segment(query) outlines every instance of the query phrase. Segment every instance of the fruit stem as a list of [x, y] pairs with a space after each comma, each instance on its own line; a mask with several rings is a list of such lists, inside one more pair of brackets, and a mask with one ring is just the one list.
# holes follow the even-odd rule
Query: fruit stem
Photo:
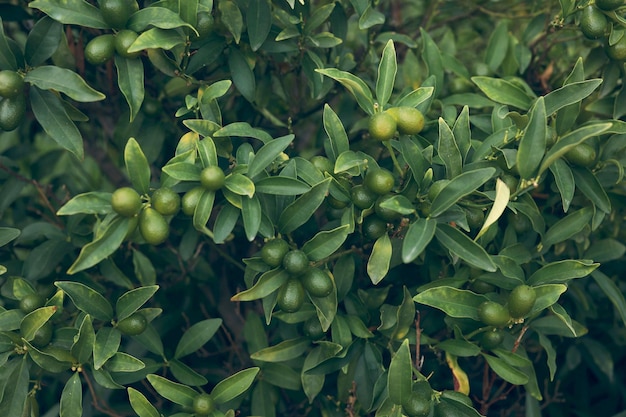
[[404, 179], [404, 172], [398, 161], [396, 157], [395, 152], [390, 142], [391, 141], [383, 141], [383, 143], [386, 147], [390, 154], [394, 167], [397, 171], [400, 177], [400, 179]]

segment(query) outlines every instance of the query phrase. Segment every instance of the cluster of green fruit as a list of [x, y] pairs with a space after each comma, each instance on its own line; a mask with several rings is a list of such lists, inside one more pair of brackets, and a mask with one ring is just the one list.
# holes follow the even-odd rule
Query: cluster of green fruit
[[203, 169], [200, 174], [200, 185], [190, 189], [182, 196], [182, 211], [185, 215], [192, 216], [194, 215], [195, 210], [202, 195], [206, 191], [210, 191], [215, 192], [219, 190], [224, 186], [225, 178], [225, 172], [218, 166], [210, 166]]
[[300, 310], [305, 300], [305, 291], [312, 297], [327, 297], [332, 291], [334, 286], [331, 276], [321, 269], [310, 265], [310, 261], [306, 253], [298, 249], [292, 249], [284, 239], [276, 238], [265, 243], [260, 252], [261, 258], [267, 265], [273, 268], [283, 268], [289, 275], [289, 279], [279, 288], [276, 303], [283, 312], [292, 313]]
[[596, 0], [595, 3], [585, 6], [580, 12], [578, 25], [581, 31], [588, 39], [597, 40], [603, 39], [606, 44], [606, 53], [612, 59], [618, 61], [626, 61], [626, 36], [621, 36], [619, 39], [613, 40], [606, 35], [612, 31], [610, 25], [622, 25], [614, 11], [625, 4], [623, 0]]
[[392, 173], [384, 168], [371, 168], [367, 170], [362, 183], [351, 188], [351, 199], [354, 205], [361, 210], [365, 210], [373, 208], [373, 212], [365, 217], [362, 224], [362, 233], [365, 238], [372, 240], [376, 240], [387, 232], [388, 223], [398, 220], [402, 215], [381, 205], [395, 195], [392, 193], [395, 183], [395, 179]]
[[376, 113], [370, 117], [368, 124], [368, 130], [371, 137], [378, 141], [387, 141], [392, 139], [396, 134], [396, 132], [400, 134], [413, 135], [417, 134], [423, 130], [425, 121], [423, 114], [416, 108], [404, 106], [392, 107], [384, 111]]
[[11, 131], [18, 127], [23, 119], [26, 111], [26, 106], [25, 83], [22, 75], [17, 72], [9, 70], [1, 70], [0, 75], [0, 129], [4, 131]]

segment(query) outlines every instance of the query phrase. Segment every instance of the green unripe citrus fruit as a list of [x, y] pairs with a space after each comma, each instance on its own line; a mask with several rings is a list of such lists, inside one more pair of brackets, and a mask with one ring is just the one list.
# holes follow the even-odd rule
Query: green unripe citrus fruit
[[622, 61], [626, 60], [626, 36], [622, 36], [616, 43], [607, 47], [607, 53], [610, 58], [617, 61]]
[[332, 278], [324, 271], [318, 268], [313, 267], [306, 270], [300, 278], [303, 286], [310, 295], [316, 297], [325, 297], [331, 293], [333, 289], [333, 285]]
[[133, 0], [98, 0], [98, 4], [104, 20], [111, 28], [117, 29], [121, 29], [125, 27], [128, 20], [132, 14], [139, 10], [137, 1]]
[[323, 337], [325, 333], [317, 316], [314, 316], [307, 320], [303, 324], [303, 333], [308, 337], [313, 340], [317, 340]]
[[54, 328], [52, 324], [48, 321], [37, 330], [31, 342], [32, 345], [38, 348], [41, 348], [49, 344], [52, 339]]
[[571, 163], [578, 166], [586, 167], [590, 167], [594, 165], [596, 160], [596, 152], [594, 148], [590, 145], [586, 143], [581, 143], [568, 151], [565, 155], [566, 159]]
[[477, 312], [479, 319], [485, 324], [491, 326], [498, 327], [502, 327], [508, 324], [511, 318], [508, 309], [502, 305], [496, 302], [492, 301], [485, 301], [479, 305]]
[[348, 206], [349, 202], [349, 201], [340, 200], [332, 195], [329, 194], [326, 198], [326, 200], [330, 207], [334, 208], [335, 209], [342, 209]]
[[365, 237], [370, 240], [376, 240], [382, 236], [387, 232], [387, 222], [375, 215], [371, 215], [364, 218], [362, 226], [362, 232]]
[[370, 190], [375, 193], [379, 195], [383, 195], [389, 193], [393, 188], [395, 180], [393, 174], [389, 171], [383, 168], [370, 168], [367, 172], [364, 178], [363, 184]]
[[484, 333], [481, 338], [481, 344], [482, 348], [486, 350], [490, 350], [500, 346], [503, 340], [503, 336], [501, 331], [497, 329], [493, 329]]
[[510, 213], [507, 218], [509, 223], [513, 226], [514, 230], [519, 234], [521, 234], [530, 231], [532, 227], [532, 223], [528, 217], [521, 213]]
[[194, 398], [192, 407], [194, 413], [198, 416], [207, 416], [215, 410], [216, 406], [214, 401], [211, 395], [206, 393], [203, 393], [198, 395]]
[[289, 313], [297, 312], [304, 303], [305, 295], [304, 289], [300, 281], [292, 278], [280, 287], [277, 296], [277, 306], [283, 311]]
[[451, 180], [446, 179], [442, 179], [432, 183], [428, 191], [428, 197], [431, 202], [438, 196], [441, 191], [450, 181]]
[[22, 298], [19, 302], [19, 307], [21, 311], [25, 314], [27, 314], [39, 308], [44, 306], [45, 300], [42, 296], [36, 293], [31, 293], [33, 294], [28, 294]]
[[163, 243], [169, 235], [169, 226], [163, 215], [151, 207], [147, 207], [139, 214], [139, 229], [142, 236], [146, 242], [152, 245], [157, 245]]
[[485, 281], [479, 279], [475, 279], [470, 285], [470, 290], [471, 290], [476, 293], [480, 294], [484, 294], [488, 293], [493, 292], [497, 289], [496, 288], [495, 286]]
[[306, 254], [301, 250], [291, 250], [285, 254], [282, 260], [282, 264], [284, 269], [289, 273], [293, 275], [298, 275], [306, 271], [309, 267], [309, 260]]
[[141, 334], [146, 330], [148, 323], [146, 317], [140, 312], [134, 312], [129, 316], [119, 321], [116, 326], [119, 331], [126, 335], [132, 336]]
[[131, 187], [121, 187], [113, 192], [111, 198], [111, 205], [114, 211], [124, 217], [131, 217], [137, 214], [140, 210], [142, 206], [141, 196]]
[[398, 132], [401, 134], [413, 135], [417, 134], [423, 130], [425, 121], [422, 112], [413, 107], [403, 106], [398, 107], [393, 107], [387, 110], [386, 112], [393, 117], [396, 122]]
[[608, 23], [607, 18], [602, 11], [590, 4], [581, 11], [579, 26], [582, 33], [589, 39], [597, 39], [603, 36], [606, 32]]
[[608, 11], [614, 10], [623, 5], [624, 5], [624, 0], [595, 0], [595, 4], [598, 8], [603, 10]]
[[511, 316], [516, 319], [524, 318], [532, 309], [535, 303], [537, 297], [535, 289], [533, 287], [526, 285], [519, 285], [512, 290], [508, 298], [508, 309]]
[[195, 28], [199, 34], [197, 35], [193, 34], [195, 39], [204, 39], [214, 31], [215, 23], [213, 16], [207, 12], [198, 12], [197, 17]]
[[377, 113], [371, 116], [368, 123], [368, 130], [370, 135], [374, 140], [381, 141], [386, 141], [392, 139], [397, 129], [397, 124], [393, 117], [389, 114], [385, 112]]
[[95, 37], [85, 46], [84, 55], [86, 60], [93, 65], [99, 65], [103, 64], [113, 57], [115, 50], [115, 36], [111, 34], [106, 34]]
[[350, 192], [351, 196], [351, 200], [356, 207], [360, 209], [366, 209], [371, 207], [375, 202], [378, 197], [378, 195], [362, 184], [353, 187]]
[[388, 222], [392, 222], [402, 217], [402, 214], [387, 208], [383, 207], [381, 204], [388, 200], [394, 196], [393, 194], [388, 194], [378, 198], [374, 206], [375, 213], [383, 220]]
[[474, 208], [470, 207], [465, 210], [467, 221], [470, 229], [477, 229], [483, 225], [484, 218], [484, 214], [482, 210], [478, 208]]
[[334, 166], [332, 162], [328, 158], [321, 155], [316, 155], [310, 158], [310, 162], [319, 170], [323, 173], [327, 172], [332, 174], [334, 171]]
[[290, 249], [289, 244], [285, 240], [278, 238], [269, 241], [265, 243], [261, 250], [261, 257], [264, 262], [268, 265], [272, 267], [277, 267], [282, 264], [284, 256], [288, 253]]
[[224, 184], [225, 180], [225, 175], [223, 171], [220, 167], [216, 166], [210, 166], [203, 169], [200, 174], [200, 184], [208, 190], [212, 191], [216, 191], [222, 188]]
[[187, 191], [182, 197], [181, 202], [182, 210], [184, 214], [189, 216], [193, 216], [196, 207], [201, 197], [205, 190], [205, 188], [201, 186], [198, 186]]
[[7, 98], [13, 98], [19, 95], [23, 94], [24, 86], [25, 84], [22, 76], [18, 73], [14, 71], [8, 70], [2, 70], [0, 73], [0, 96]]
[[429, 415], [432, 403], [432, 389], [427, 381], [421, 381], [416, 383], [413, 387], [411, 395], [403, 401], [402, 407], [405, 413], [410, 417], [420, 417]]
[[21, 123], [24, 118], [26, 110], [26, 101], [25, 96], [22, 94], [12, 98], [3, 98], [0, 102], [0, 129], [7, 131], [11, 131], [17, 128]]
[[158, 189], [153, 192], [151, 199], [151, 204], [153, 208], [161, 214], [165, 216], [175, 215], [180, 209], [181, 204], [181, 200], [180, 195], [172, 190], [171, 188], [164, 187]]
[[128, 52], [129, 47], [131, 46], [138, 37], [137, 33], [133, 31], [124, 29], [118, 32], [115, 36], [114, 44], [117, 54], [125, 58], [130, 59], [137, 58], [141, 53], [141, 51], [132, 52]]

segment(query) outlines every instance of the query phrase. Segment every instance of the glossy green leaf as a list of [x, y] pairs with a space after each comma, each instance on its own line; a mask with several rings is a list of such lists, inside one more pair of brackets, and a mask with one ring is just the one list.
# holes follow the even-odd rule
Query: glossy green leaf
[[[135, 275], [141, 284], [145, 287], [150, 287], [154, 285], [156, 281], [156, 271], [153, 264], [148, 257], [138, 250], [133, 250], [132, 255], [132, 262]], [[129, 305], [121, 307], [127, 310], [124, 314], [127, 314], [132, 307]], [[129, 299], [124, 302], [130, 301], [129, 304], [141, 302], [139, 300], [133, 300]], [[118, 308], [118, 320], [120, 320], [120, 308]], [[136, 294], [144, 294], [143, 292], [139, 292]], [[151, 290], [146, 290], [147, 294]]]
[[[275, 140], [266, 131], [261, 129], [252, 127], [248, 122], [233, 122], [221, 128], [214, 133], [213, 136], [218, 137], [225, 137], [230, 136], [256, 138], [265, 144], [273, 140]], [[221, 84], [216, 83], [211, 86], [219, 87], [219, 93], [224, 92], [222, 95], [228, 90], [225, 84]], [[208, 92], [203, 93], [208, 95]]]
[[396, 106], [401, 107], [399, 106], [417, 107], [431, 98], [434, 92], [434, 87], [424, 86], [416, 89], [407, 94], [399, 99], [395, 104]]
[[203, 376], [197, 372], [192, 368], [177, 359], [169, 359], [169, 368], [173, 375], [175, 379], [184, 384], [191, 386], [203, 386], [207, 384], [208, 380]]
[[87, 313], [80, 326], [78, 333], [70, 350], [73, 357], [80, 363], [88, 363], [88, 360], [91, 358], [94, 347], [96, 336], [91, 318]]
[[130, 109], [130, 121], [133, 121], [137, 115], [143, 102], [145, 93], [144, 86], [144, 68], [141, 59], [130, 59], [115, 55], [114, 59], [118, 77], [118, 85], [127, 102]]
[[241, 210], [245, 233], [248, 240], [253, 241], [258, 233], [262, 223], [262, 210], [261, 203], [258, 196], [254, 195], [250, 198], [242, 197], [242, 208]]
[[31, 108], [35, 117], [47, 134], [61, 146], [72, 153], [81, 160], [84, 156], [84, 152], [81, 134], [66, 112], [61, 99], [51, 91], [43, 90], [36, 88], [30, 88], [30, 98]]
[[596, 270], [591, 273], [592, 277], [607, 297], [611, 301], [618, 313], [624, 323], [626, 323], [626, 300], [615, 282], [610, 278], [599, 270]]
[[165, 165], [162, 169], [164, 173], [165, 173], [174, 179], [181, 181], [199, 181], [201, 171], [200, 167], [194, 164], [186, 162], [177, 162]]
[[27, 63], [31, 66], [37, 66], [42, 64], [54, 54], [63, 38], [63, 26], [58, 22], [46, 16], [36, 22], [28, 34], [24, 50], [24, 56]]
[[591, 79], [588, 80], [567, 84], [562, 87], [552, 91], [544, 96], [546, 110], [546, 114], [550, 115], [569, 105], [580, 102], [587, 97], [602, 83], [602, 79]]
[[267, 38], [270, 32], [272, 20], [271, 11], [271, 3], [267, 0], [258, 0], [260, 1], [251, 2], [246, 12], [247, 30], [251, 48], [254, 51], [258, 50]]
[[265, 194], [280, 195], [299, 195], [308, 191], [311, 187], [306, 183], [298, 179], [281, 176], [276, 176], [272, 177], [263, 178], [255, 182], [254, 184], [256, 192]]
[[76, 417], [82, 415], [83, 411], [82, 385], [79, 372], [74, 372], [74, 373], [65, 384], [60, 399], [60, 417]]
[[402, 155], [409, 167], [415, 179], [422, 179], [429, 164], [426, 160], [417, 144], [409, 137], [404, 135], [400, 137], [400, 147]]
[[80, 76], [73, 71], [55, 66], [40, 66], [26, 73], [24, 81], [36, 86], [42, 90], [51, 90], [61, 92], [67, 95], [74, 100], [82, 102], [91, 102], [103, 100], [106, 96], [90, 87]]
[[65, 281], [56, 281], [54, 285], [65, 292], [76, 306], [80, 310], [88, 314], [97, 319], [105, 321], [110, 321], [113, 317], [113, 309], [109, 303], [103, 295], [91, 288], [79, 282]]
[[454, 136], [452, 131], [444, 119], [440, 117], [438, 121], [439, 129], [439, 133], [438, 140], [436, 144], [436, 149], [439, 156], [443, 161], [446, 169], [447, 179], [453, 179], [462, 173], [462, 157]]
[[281, 153], [291, 144], [294, 139], [294, 135], [290, 134], [279, 138], [274, 139], [264, 145], [259, 149], [254, 158], [250, 163], [248, 167], [248, 177], [253, 178], [269, 166], [278, 156]]
[[361, 109], [370, 115], [374, 114], [374, 100], [370, 89], [365, 82], [356, 76], [348, 72], [333, 68], [327, 68], [323, 69], [316, 69], [316, 71], [328, 77], [333, 79], [341, 84], [353, 95]]
[[[46, 350], [49, 348], [44, 348], [44, 350], [40, 350], [28, 342], [25, 343], [29, 350], [28, 355], [37, 365], [46, 371], [52, 373], [59, 373], [67, 371], [72, 367], [73, 363], [69, 361], [60, 360]], [[71, 356], [68, 351], [67, 354], [70, 358]]]
[[219, 212], [216, 218], [213, 233], [214, 234], [213, 238], [215, 242], [219, 244], [224, 242], [231, 234], [240, 216], [240, 209], [228, 204], [223, 207]]
[[496, 169], [492, 167], [487, 167], [465, 172], [452, 179], [441, 191], [432, 203], [430, 217], [437, 217], [443, 213], [463, 197], [475, 191], [495, 174]]
[[262, 298], [274, 292], [288, 280], [289, 274], [281, 268], [268, 271], [262, 274], [254, 285], [248, 289], [238, 293], [231, 297], [231, 301], [250, 301]]
[[389, 100], [393, 91], [397, 70], [396, 54], [394, 44], [392, 40], [389, 40], [383, 50], [381, 59], [378, 68], [378, 72], [376, 84], [376, 96], [379, 106], [384, 108]]
[[261, 368], [255, 367], [245, 369], [221, 381], [215, 386], [211, 392], [211, 395], [216, 403], [222, 404], [231, 400], [245, 392], [252, 384], [258, 373]]
[[[0, 33], [0, 69], [4, 70], [6, 69], [15, 71], [19, 69], [17, 61], [15, 56], [9, 45], [7, 38], [5, 34], [3, 29]], [[4, 27], [2, 21], [0, 16], [0, 26]]]
[[141, 287], [130, 290], [120, 296], [117, 300], [115, 309], [117, 320], [120, 321], [128, 317], [135, 312], [149, 300], [155, 294], [159, 287], [158, 285], [150, 285], [152, 286]]
[[390, 238], [387, 234], [383, 234], [380, 238], [377, 239], [373, 246], [371, 254], [367, 263], [367, 272], [370, 279], [375, 286], [388, 274], [392, 253], [392, 246]]
[[199, 394], [195, 390], [185, 385], [174, 382], [155, 374], [150, 374], [146, 377], [148, 381], [157, 392], [163, 397], [175, 403], [184, 407], [192, 407], [194, 398]]
[[409, 263], [416, 259], [424, 250], [433, 238], [435, 233], [437, 222], [433, 219], [428, 219], [420, 218], [410, 224], [402, 244], [402, 259], [404, 263]]
[[317, 234], [303, 245], [301, 249], [305, 252], [311, 261], [318, 261], [328, 257], [341, 247], [347, 238], [349, 230], [349, 225], [342, 225], [330, 230], [318, 232]]
[[445, 248], [449, 250], [452, 255], [457, 256], [476, 268], [491, 272], [495, 271], [496, 267], [492, 259], [482, 246], [479, 245], [462, 232], [455, 228], [445, 223], [439, 223], [436, 228], [435, 235], [437, 239]]
[[[245, 99], [251, 102], [255, 102], [256, 86], [256, 82], [254, 73], [250, 67], [245, 57], [241, 51], [234, 47], [229, 48], [228, 61], [228, 66], [231, 74], [232, 80], [235, 86]], [[220, 2], [219, 5], [234, 3], [229, 0], [224, 2]]]
[[410, 396], [412, 391], [412, 380], [413, 368], [408, 338], [403, 340], [403, 342], [392, 357], [389, 367], [387, 384], [389, 399], [395, 404], [401, 405], [405, 403]]
[[140, 392], [132, 387], [128, 387], [127, 390], [128, 395], [130, 404], [134, 412], [140, 417], [160, 417], [161, 415], [148, 399]]
[[107, 214], [112, 212], [111, 202], [111, 193], [105, 192], [92, 191], [76, 195], [66, 203], [57, 211], [57, 215], [91, 214]]
[[422, 58], [427, 66], [428, 68], [428, 75], [435, 77], [435, 82], [433, 95], [437, 97], [442, 90], [444, 85], [444, 76], [445, 70], [443, 64], [442, 53], [437, 44], [423, 27], [420, 27], [420, 34], [423, 40], [423, 51]]
[[544, 285], [539, 285], [534, 287], [537, 297], [532, 309], [528, 315], [531, 316], [551, 306], [557, 302], [560, 297], [568, 288], [563, 284], [546, 284]]
[[236, 43], [238, 44], [240, 40], [243, 27], [243, 17], [239, 8], [235, 2], [231, 0], [217, 2], [218, 9], [221, 15], [222, 21], [227, 29], [233, 37]]
[[431, 306], [444, 312], [451, 317], [460, 318], [468, 318], [479, 321], [477, 310], [478, 306], [488, 298], [470, 291], [447, 286], [439, 286], [431, 288], [419, 293], [413, 297], [415, 302]]
[[290, 233], [295, 230], [307, 221], [323, 202], [329, 189], [331, 178], [328, 178], [314, 186], [306, 193], [302, 195], [284, 209], [280, 216], [277, 224], [279, 229], [283, 233]]
[[554, 177], [558, 189], [561, 196], [561, 200], [563, 205], [563, 211], [567, 212], [574, 197], [575, 189], [575, 181], [571, 170], [567, 164], [563, 159], [556, 159], [549, 167]]
[[42, 307], [35, 310], [23, 317], [19, 326], [22, 337], [28, 341], [33, 340], [37, 331], [52, 317], [57, 310], [56, 306], [51, 306], [47, 307]]
[[523, 89], [509, 81], [503, 79], [486, 77], [487, 76], [474, 76], [471, 79], [487, 97], [496, 102], [499, 103], [513, 106], [523, 110], [528, 110], [532, 103], [532, 99]]
[[195, 352], [210, 340], [220, 327], [222, 324], [222, 320], [218, 318], [219, 319], [206, 319], [194, 324], [184, 332], [177, 345], [174, 357], [178, 359]]
[[20, 234], [21, 233], [19, 229], [8, 227], [0, 227], [0, 247], [5, 245], [17, 238]]
[[99, 9], [83, 0], [34, 0], [27, 5], [31, 8], [35, 8], [40, 10], [55, 20], [63, 24], [84, 26], [99, 29], [108, 29], [109, 27], [104, 20]]
[[545, 334], [546, 335], [556, 335], [569, 338], [579, 337], [585, 335], [588, 331], [583, 325], [572, 319], [569, 326], [560, 318], [555, 314], [551, 314], [539, 318], [532, 321], [529, 326], [534, 330]]
[[93, 351], [93, 365], [96, 370], [101, 369], [104, 364], [112, 357], [113, 357], [118, 350], [121, 342], [121, 332], [115, 328], [109, 327], [102, 327], [97, 331]]
[[557, 354], [549, 338], [544, 335], [540, 332], [537, 332], [538, 337], [540, 345], [542, 346], [546, 353], [547, 358], [546, 359], [548, 366], [550, 374], [550, 380], [553, 381], [557, 370], [557, 366], [556, 361]]
[[197, 142], [198, 155], [204, 168], [212, 166], [218, 166], [218, 161], [217, 152], [215, 144], [213, 140], [210, 136], [208, 136]]
[[114, 356], [107, 361], [105, 366], [108, 371], [119, 373], [136, 372], [141, 370], [145, 368], [145, 363], [129, 354], [122, 352], [117, 352]]
[[202, 194], [195, 209], [193, 217], [193, 225], [196, 230], [202, 231], [206, 231], [206, 225], [211, 215], [213, 209], [215, 198], [215, 192], [209, 190], [205, 190]]
[[141, 32], [150, 26], [153, 26], [162, 29], [172, 29], [180, 27], [187, 27], [193, 30], [193, 26], [187, 23], [180, 18], [179, 14], [172, 11], [167, 8], [152, 5], [152, 6], [143, 8], [131, 15], [126, 25], [127, 28], [136, 32]]
[[543, 158], [546, 149], [547, 127], [547, 118], [545, 104], [543, 97], [540, 97], [535, 103], [529, 113], [529, 121], [520, 140], [518, 151], [516, 157], [516, 165], [522, 178], [527, 179], [533, 178]]
[[512, 366], [507, 363], [502, 359], [491, 355], [483, 354], [483, 356], [489, 365], [490, 368], [499, 376], [506, 381], [512, 384], [517, 385], [522, 385], [526, 384], [529, 380], [528, 376], [524, 373], [518, 369]]
[[325, 103], [323, 114], [323, 123], [325, 131], [330, 141], [330, 148], [332, 152], [332, 159], [335, 160], [343, 153], [349, 150], [349, 140], [343, 124], [337, 115], [329, 105]]
[[566, 240], [580, 232], [585, 226], [589, 224], [593, 216], [594, 212], [593, 208], [588, 206], [573, 212], [560, 219], [547, 230], [542, 241], [543, 248], [547, 248], [552, 245]]
[[593, 172], [585, 168], [573, 168], [572, 173], [577, 187], [598, 209], [607, 214], [611, 212], [611, 202], [606, 192]]
[[570, 259], [550, 263], [542, 267], [531, 275], [527, 281], [529, 285], [551, 284], [564, 283], [572, 279], [581, 278], [586, 276], [593, 272], [600, 264], [585, 260], [568, 260]]
[[489, 38], [485, 55], [485, 62], [491, 70], [495, 72], [500, 66], [506, 57], [509, 46], [508, 22], [505, 20], [500, 20], [492, 32]]
[[131, 182], [134, 188], [141, 194], [146, 194], [149, 192], [150, 182], [150, 166], [139, 144], [136, 139], [131, 137], [128, 141], [124, 149], [124, 159], [126, 168]]
[[465, 340], [461, 339], [446, 339], [441, 342], [437, 344], [437, 348], [444, 351], [449, 353], [457, 357], [469, 357], [476, 356], [481, 353], [481, 348], [475, 344]]
[[251, 355], [251, 359], [266, 362], [284, 362], [299, 357], [310, 348], [310, 340], [306, 338], [296, 338], [282, 341], [276, 345], [259, 350]]
[[181, 30], [173, 29], [168, 29], [152, 28], [141, 33], [128, 49], [128, 53], [138, 52], [147, 49], [156, 48], [160, 48], [164, 50], [170, 50], [177, 46], [185, 43], [185, 38]]
[[20, 328], [20, 324], [24, 317], [24, 313], [17, 309], [13, 309], [0, 312], [0, 331], [10, 331], [15, 330]]
[[255, 184], [248, 177], [238, 173], [232, 173], [227, 176], [225, 180], [224, 185], [227, 189], [238, 195], [245, 196], [249, 198], [253, 198], [255, 191]]

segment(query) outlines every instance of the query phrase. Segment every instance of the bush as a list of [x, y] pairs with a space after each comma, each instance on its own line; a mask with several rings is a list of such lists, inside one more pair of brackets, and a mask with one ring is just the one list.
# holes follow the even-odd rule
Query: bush
[[624, 9], [621, 2], [550, 1], [238, 0], [133, 1], [35, 0], [27, 4], [7, 2], [1, 6], [0, 67], [0, 194], [0, 415], [7, 416], [373, 416], [504, 416], [621, 415], [626, 407], [624, 378], [626, 305], [622, 275], [626, 251], [624, 244], [626, 137], [624, 86]]

